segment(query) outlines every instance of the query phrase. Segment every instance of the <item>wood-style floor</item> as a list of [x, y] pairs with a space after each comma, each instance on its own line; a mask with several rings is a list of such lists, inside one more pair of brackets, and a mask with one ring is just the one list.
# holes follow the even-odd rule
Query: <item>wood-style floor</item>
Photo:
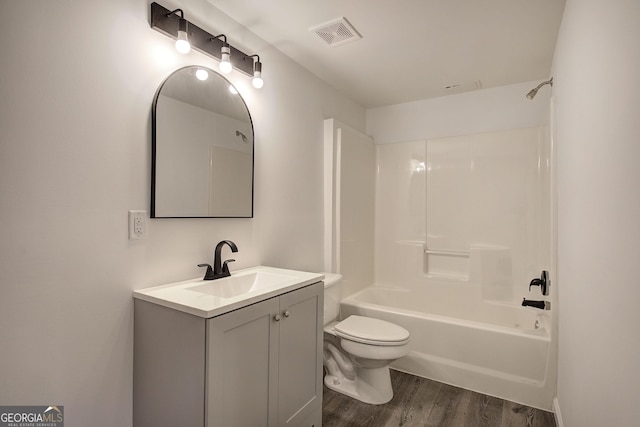
[[323, 406], [323, 427], [412, 427], [416, 426], [487, 427], [556, 427], [554, 415], [548, 412], [419, 377], [391, 370], [391, 378], [395, 396], [389, 403], [382, 405], [368, 405], [324, 387]]

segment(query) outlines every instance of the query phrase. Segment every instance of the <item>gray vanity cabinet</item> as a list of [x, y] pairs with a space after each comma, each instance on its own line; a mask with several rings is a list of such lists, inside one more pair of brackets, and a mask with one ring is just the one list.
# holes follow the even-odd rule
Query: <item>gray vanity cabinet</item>
[[319, 282], [212, 318], [206, 319], [144, 301], [135, 300], [134, 375], [134, 426], [229, 427], [281, 427], [285, 426], [320, 427], [322, 406], [323, 283]]
[[319, 283], [208, 320], [208, 371], [207, 427], [222, 426], [321, 426], [322, 375], [322, 334], [323, 284]]

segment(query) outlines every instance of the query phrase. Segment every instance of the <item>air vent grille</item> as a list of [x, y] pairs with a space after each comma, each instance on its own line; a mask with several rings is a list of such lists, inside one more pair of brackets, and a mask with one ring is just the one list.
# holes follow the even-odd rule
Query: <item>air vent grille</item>
[[330, 47], [335, 47], [361, 39], [362, 37], [344, 17], [339, 18], [331, 21], [311, 28], [308, 30], [313, 32]]
[[448, 84], [442, 87], [444, 91], [448, 94], [453, 94], [471, 91], [473, 90], [482, 89], [482, 84], [480, 80], [474, 81], [460, 82]]

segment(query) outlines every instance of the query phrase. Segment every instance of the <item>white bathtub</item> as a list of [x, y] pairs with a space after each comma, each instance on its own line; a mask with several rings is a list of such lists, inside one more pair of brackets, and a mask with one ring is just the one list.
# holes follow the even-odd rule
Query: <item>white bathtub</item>
[[353, 314], [358, 314], [390, 321], [407, 329], [411, 335], [411, 350], [408, 356], [395, 362], [392, 367], [398, 370], [546, 410], [552, 410], [553, 380], [549, 378], [550, 354], [549, 316], [535, 309], [512, 305], [484, 302], [467, 287], [438, 283], [419, 290], [406, 290], [393, 288], [369, 287], [341, 301], [341, 314], [343, 318]]

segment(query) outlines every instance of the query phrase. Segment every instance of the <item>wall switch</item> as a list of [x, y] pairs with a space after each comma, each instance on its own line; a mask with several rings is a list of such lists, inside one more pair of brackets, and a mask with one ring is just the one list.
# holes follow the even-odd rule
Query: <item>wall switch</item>
[[129, 210], [129, 239], [132, 240], [143, 239], [147, 239], [147, 230], [148, 226], [147, 215], [147, 211], [143, 210]]

